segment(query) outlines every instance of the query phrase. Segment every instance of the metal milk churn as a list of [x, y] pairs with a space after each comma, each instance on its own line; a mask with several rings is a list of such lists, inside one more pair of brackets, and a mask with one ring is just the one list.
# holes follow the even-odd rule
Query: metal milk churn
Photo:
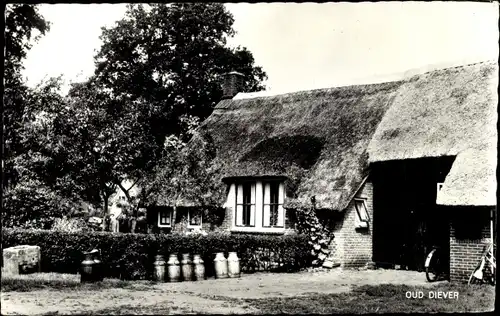
[[190, 254], [183, 254], [183, 258], [181, 262], [181, 266], [183, 278], [184, 281], [192, 281], [193, 279], [193, 267], [192, 262], [190, 258]]
[[222, 278], [227, 278], [228, 276], [227, 265], [227, 261], [225, 257], [224, 256], [223, 252], [217, 252], [214, 260], [215, 278], [219, 279]]
[[194, 271], [194, 277], [196, 281], [204, 280], [205, 276], [205, 269], [204, 262], [201, 257], [200, 255], [196, 254], [193, 259]]
[[94, 259], [93, 261], [92, 253], [88, 252], [84, 252], [85, 258], [82, 262], [81, 265], [81, 282], [92, 282], [94, 278], [94, 273], [93, 268], [95, 264]]
[[154, 265], [154, 280], [157, 281], [161, 282], [165, 281], [166, 262], [165, 261], [163, 255], [156, 255]]
[[239, 259], [236, 252], [229, 252], [227, 260], [228, 268], [228, 276], [231, 278], [239, 278], [240, 276], [240, 264]]
[[169, 261], [167, 262], [168, 268], [168, 273], [169, 281], [172, 282], [178, 282], [180, 279], [181, 269], [179, 263], [179, 261], [176, 254], [170, 254]]
[[93, 273], [95, 282], [96, 281], [102, 281], [104, 276], [103, 274], [103, 270], [102, 263], [99, 257], [99, 250], [97, 249], [93, 249], [90, 253], [92, 254], [94, 262]]

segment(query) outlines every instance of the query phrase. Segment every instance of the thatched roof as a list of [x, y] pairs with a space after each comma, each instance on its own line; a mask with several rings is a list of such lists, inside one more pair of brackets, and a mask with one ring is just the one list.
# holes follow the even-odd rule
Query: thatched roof
[[217, 159], [223, 164], [221, 177], [268, 176], [296, 176], [289, 173], [298, 168], [306, 172], [297, 189], [298, 200], [306, 202], [314, 195], [317, 208], [343, 210], [347, 205], [352, 195], [366, 176], [368, 164], [367, 146], [376, 128], [395, 96], [401, 82], [392, 82], [380, 84], [351, 86], [292, 93], [275, 96], [241, 99], [223, 100], [216, 107], [213, 113], [202, 125], [200, 129], [212, 137], [217, 151]]
[[441, 194], [443, 203], [454, 203], [452, 190], [463, 190], [458, 183], [472, 181], [473, 177], [465, 177], [458, 172], [464, 164], [458, 163], [469, 158], [465, 151], [472, 144], [480, 144], [497, 139], [496, 129], [497, 79], [498, 67], [493, 63], [479, 63], [466, 66], [444, 69], [418, 75], [399, 81], [376, 84], [331, 88], [269, 96], [227, 99], [220, 102], [209, 117], [202, 124], [188, 147], [195, 150], [204, 142], [208, 141], [215, 149], [215, 165], [219, 166], [216, 173], [221, 181], [216, 181], [222, 188], [224, 179], [236, 177], [254, 177], [285, 176], [299, 181], [293, 185], [294, 201], [307, 205], [315, 197], [317, 207], [323, 209], [344, 210], [367, 175], [369, 162], [439, 156], [453, 156], [463, 152], [447, 180], [447, 188]]
[[475, 144], [479, 144], [497, 139], [497, 105], [498, 67], [495, 61], [439, 70], [430, 72], [407, 79], [404, 84], [400, 87], [391, 107], [381, 122], [368, 148], [370, 162], [407, 159], [425, 157], [454, 156]]
[[496, 186], [497, 148], [496, 144], [490, 144], [490, 146], [485, 146], [477, 148], [470, 148], [463, 151], [458, 154], [449, 173], [446, 178], [443, 187], [438, 193], [436, 202], [440, 205], [463, 206], [496, 206]]

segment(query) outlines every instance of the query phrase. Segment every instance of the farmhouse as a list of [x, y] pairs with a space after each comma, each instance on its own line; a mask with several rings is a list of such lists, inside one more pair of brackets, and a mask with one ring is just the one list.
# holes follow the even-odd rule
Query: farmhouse
[[150, 211], [149, 218], [163, 230], [181, 230], [201, 228], [236, 233], [255, 233], [286, 234], [296, 232], [295, 209], [313, 207], [321, 218], [333, 221], [334, 238], [330, 245], [331, 258], [345, 267], [360, 267], [372, 262], [382, 265], [399, 265], [415, 270], [421, 270], [427, 252], [433, 244], [443, 247], [450, 256], [451, 280], [459, 280], [467, 276], [477, 262], [483, 245], [490, 240], [490, 216], [496, 213], [497, 78], [499, 69], [493, 61], [421, 73], [399, 81], [323, 89], [270, 96], [238, 93], [238, 73], [230, 73], [227, 77], [224, 98], [199, 128], [188, 147], [193, 152], [210, 145], [214, 152], [211, 162], [216, 170], [213, 186], [206, 194], [213, 196], [222, 211], [220, 221], [206, 220], [200, 204], [192, 201], [165, 198], [164, 203]]

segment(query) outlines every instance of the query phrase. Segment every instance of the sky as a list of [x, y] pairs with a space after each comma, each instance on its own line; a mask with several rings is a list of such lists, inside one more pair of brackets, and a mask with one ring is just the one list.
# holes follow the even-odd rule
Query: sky
[[[267, 90], [273, 93], [279, 93], [398, 79], [410, 70], [423, 69], [428, 70], [487, 60], [498, 60], [498, 3], [456, 2], [443, 2], [307, 3], [250, 3], [225, 4], [229, 11], [234, 15], [236, 35], [230, 41], [230, 45], [247, 47], [254, 55], [256, 65], [262, 66], [268, 75]], [[39, 7], [42, 14], [51, 24], [51, 31], [39, 40], [28, 54], [24, 72], [28, 85], [33, 86], [45, 78], [62, 74], [67, 83], [85, 80], [94, 70], [93, 57], [100, 46], [101, 26], [111, 26], [125, 14], [125, 4], [44, 4]]]

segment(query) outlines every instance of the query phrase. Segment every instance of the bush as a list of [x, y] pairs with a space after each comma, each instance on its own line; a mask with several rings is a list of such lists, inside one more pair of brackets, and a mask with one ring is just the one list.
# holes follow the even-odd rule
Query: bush
[[2, 248], [25, 244], [40, 246], [42, 254], [41, 265], [42, 272], [77, 273], [84, 258], [83, 252], [98, 248], [102, 250], [101, 259], [103, 263], [105, 277], [117, 277], [134, 280], [151, 278], [153, 271], [153, 264], [156, 254], [163, 254], [166, 261], [171, 253], [180, 254], [185, 253], [200, 254], [205, 262], [207, 275], [213, 273], [212, 264], [215, 252], [225, 252], [226, 256], [229, 251], [237, 251], [242, 271], [254, 271], [258, 270], [273, 271], [296, 271], [309, 265], [311, 261], [309, 249], [305, 236], [299, 235], [278, 236], [268, 235], [234, 234], [209, 233], [208, 235], [154, 234], [130, 234], [103, 232], [70, 232], [39, 230], [5, 229], [2, 232]]
[[41, 181], [30, 179], [19, 183], [13, 188], [5, 190], [3, 197], [2, 212], [2, 227], [32, 229], [51, 229], [55, 218], [62, 218], [64, 214], [68, 214], [77, 207], [76, 203], [63, 197], [45, 185]]

